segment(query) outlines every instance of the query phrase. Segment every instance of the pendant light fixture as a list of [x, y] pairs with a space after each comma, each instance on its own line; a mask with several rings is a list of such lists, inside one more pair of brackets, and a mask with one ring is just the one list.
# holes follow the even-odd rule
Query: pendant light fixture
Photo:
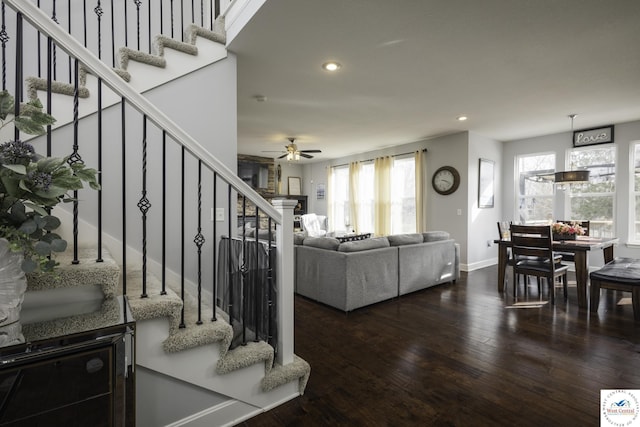
[[[571, 170], [569, 171], [555, 172], [554, 180], [555, 184], [567, 184], [588, 182], [589, 178], [590, 170]], [[573, 136], [574, 124], [574, 120], [577, 115], [575, 114], [570, 114], [569, 116], [571, 120], [571, 133]]]

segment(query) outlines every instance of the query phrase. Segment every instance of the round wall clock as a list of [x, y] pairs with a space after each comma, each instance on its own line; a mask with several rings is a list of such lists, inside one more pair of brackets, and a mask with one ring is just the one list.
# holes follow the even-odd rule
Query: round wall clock
[[448, 166], [443, 166], [438, 169], [433, 175], [432, 180], [432, 185], [435, 191], [443, 195], [447, 195], [451, 194], [457, 190], [459, 186], [460, 182], [460, 176], [458, 172], [454, 167]]

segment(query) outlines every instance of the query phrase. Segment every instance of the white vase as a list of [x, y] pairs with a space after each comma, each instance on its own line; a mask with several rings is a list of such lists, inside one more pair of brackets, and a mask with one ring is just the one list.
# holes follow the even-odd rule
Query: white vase
[[19, 320], [21, 308], [27, 286], [25, 274], [22, 270], [21, 266], [23, 259], [23, 254], [11, 251], [9, 247], [9, 243], [5, 238], [0, 238], [0, 327], [6, 326]]

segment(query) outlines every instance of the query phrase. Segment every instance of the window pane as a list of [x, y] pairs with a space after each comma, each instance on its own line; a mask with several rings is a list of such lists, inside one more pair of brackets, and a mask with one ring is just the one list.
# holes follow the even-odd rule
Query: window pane
[[358, 195], [360, 200], [357, 201], [358, 205], [358, 232], [363, 233], [374, 232], [374, 187], [372, 184], [374, 181], [374, 165], [372, 161], [361, 165], [359, 176], [358, 188], [359, 190]]
[[573, 220], [590, 220], [590, 235], [594, 237], [613, 237], [614, 231], [613, 223], [614, 213], [615, 171], [615, 160], [616, 154], [615, 147], [597, 147], [588, 149], [572, 150], [569, 154], [569, 162], [571, 170], [586, 169], [590, 171], [589, 183], [570, 184], [568, 192], [570, 200], [568, 217]]
[[333, 168], [332, 191], [332, 200], [333, 204], [332, 209], [332, 223], [335, 230], [344, 230], [346, 227], [346, 223], [349, 222], [349, 172], [348, 167], [337, 167]]
[[393, 234], [416, 232], [416, 214], [415, 191], [415, 159], [411, 157], [395, 158], [393, 164], [391, 179], [391, 187], [392, 191], [391, 200], [391, 230]]
[[553, 203], [553, 174], [555, 170], [555, 154], [551, 153], [547, 154], [543, 154], [518, 157], [517, 186], [518, 195], [517, 202], [517, 221], [523, 224], [547, 223], [552, 219]]

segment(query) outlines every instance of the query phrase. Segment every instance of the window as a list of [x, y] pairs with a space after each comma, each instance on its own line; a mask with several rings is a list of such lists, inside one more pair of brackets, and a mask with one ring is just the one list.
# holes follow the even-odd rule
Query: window
[[370, 233], [374, 232], [374, 187], [372, 184], [374, 181], [374, 162], [366, 162], [361, 165], [358, 180], [358, 200], [354, 201], [357, 203], [358, 221], [358, 233]]
[[564, 205], [569, 209], [565, 216], [573, 220], [590, 220], [590, 235], [596, 237], [614, 237], [614, 231], [613, 221], [614, 215], [615, 187], [615, 160], [616, 154], [615, 147], [575, 149], [570, 151], [567, 163], [571, 170], [586, 169], [590, 171], [589, 183], [571, 184], [566, 192], [570, 200]]
[[416, 231], [416, 205], [415, 182], [415, 160], [413, 156], [406, 157], [395, 157], [391, 174], [391, 230], [393, 234], [404, 233], [411, 233]]
[[349, 171], [348, 166], [340, 166], [332, 168], [332, 176], [331, 187], [329, 190], [332, 194], [331, 198], [332, 202], [332, 206], [330, 207], [331, 217], [331, 222], [334, 230], [345, 230], [350, 223], [349, 216], [350, 216], [349, 197]]
[[518, 222], [522, 224], [544, 224], [548, 223], [552, 220], [554, 187], [553, 180], [555, 169], [555, 154], [550, 153], [548, 154], [539, 154], [523, 156], [518, 156], [517, 161], [517, 208], [516, 217]]
[[633, 224], [631, 227], [631, 234], [630, 241], [640, 242], [640, 142], [636, 142], [631, 145], [632, 165], [633, 174], [632, 177], [633, 181], [631, 184], [631, 188], [633, 192], [634, 214], [632, 217]]

